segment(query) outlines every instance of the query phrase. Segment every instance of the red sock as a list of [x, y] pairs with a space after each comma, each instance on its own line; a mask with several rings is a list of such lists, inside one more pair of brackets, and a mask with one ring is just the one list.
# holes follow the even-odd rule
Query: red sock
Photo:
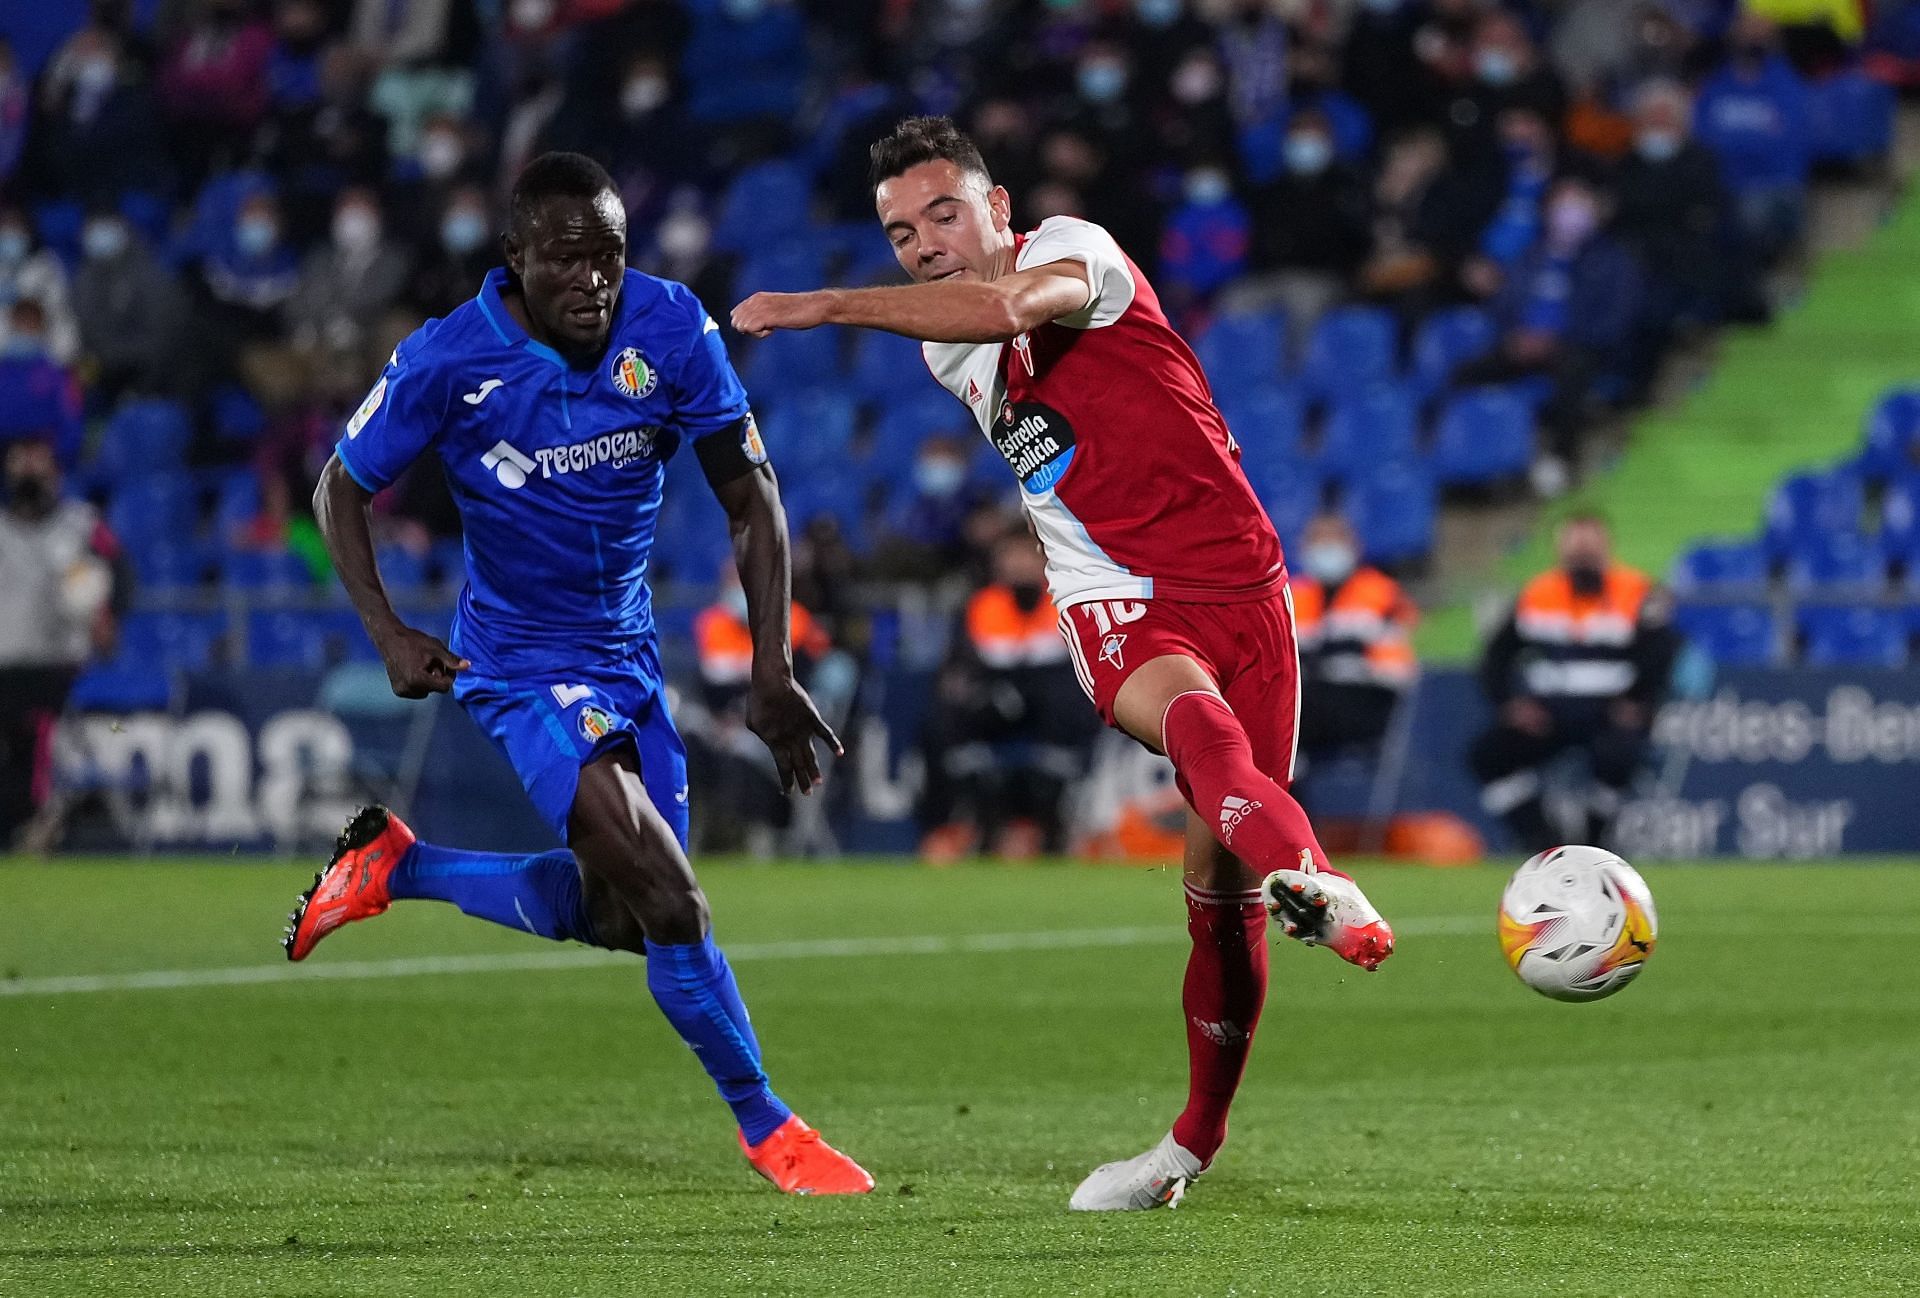
[[1332, 870], [1305, 813], [1288, 792], [1255, 765], [1250, 742], [1238, 718], [1221, 698], [1208, 692], [1194, 691], [1177, 695], [1167, 707], [1163, 721], [1163, 749], [1174, 765], [1178, 787], [1191, 807], [1203, 818], [1220, 842], [1262, 876], [1282, 868], [1299, 868], [1301, 851], [1307, 851], [1318, 870]]
[[1266, 996], [1268, 977], [1266, 914], [1257, 892], [1212, 893], [1187, 885], [1188, 926], [1193, 945], [1185, 976], [1182, 997], [1190, 1062], [1189, 1092], [1186, 1106], [1172, 1127], [1175, 1140], [1204, 1163], [1211, 1161], [1225, 1140], [1229, 1109], [1245, 1069], [1251, 1041]]

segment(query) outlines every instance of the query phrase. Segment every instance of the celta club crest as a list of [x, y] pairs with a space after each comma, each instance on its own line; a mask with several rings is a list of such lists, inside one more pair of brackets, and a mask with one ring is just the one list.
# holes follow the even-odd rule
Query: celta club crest
[[611, 367], [611, 375], [617, 390], [627, 397], [639, 399], [647, 397], [654, 391], [658, 380], [657, 373], [637, 348], [629, 347], [620, 351], [613, 361]]
[[1116, 669], [1124, 669], [1123, 650], [1127, 637], [1125, 633], [1108, 633], [1102, 638], [1101, 645], [1100, 659]]

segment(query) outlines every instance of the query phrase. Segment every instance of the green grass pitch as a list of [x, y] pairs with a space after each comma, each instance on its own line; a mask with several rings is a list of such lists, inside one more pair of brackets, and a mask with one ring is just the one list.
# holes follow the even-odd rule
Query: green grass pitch
[[[711, 865], [704, 873], [779, 1087], [798, 1110], [877, 1173], [869, 1200], [784, 1200], [747, 1172], [707, 1081], [649, 1004], [638, 962], [576, 954], [418, 902], [333, 936], [302, 970], [274, 969], [280, 920], [306, 867], [154, 862], [0, 866], [0, 1294], [371, 1295], [831, 1294], [1876, 1295], [1920, 1291], [1920, 870], [1899, 866], [1650, 869], [1662, 940], [1643, 978], [1603, 1004], [1557, 1005], [1522, 989], [1499, 959], [1491, 922], [1502, 873], [1372, 868], [1362, 878], [1402, 931], [1401, 953], [1373, 977], [1282, 941], [1252, 1067], [1222, 1160], [1178, 1211], [1120, 1217], [1069, 1215], [1067, 1193], [1094, 1163], [1139, 1151], [1165, 1131], [1184, 1090], [1177, 988], [1185, 950], [1177, 876], [1165, 870]], [[192, 971], [239, 969], [227, 985]]]

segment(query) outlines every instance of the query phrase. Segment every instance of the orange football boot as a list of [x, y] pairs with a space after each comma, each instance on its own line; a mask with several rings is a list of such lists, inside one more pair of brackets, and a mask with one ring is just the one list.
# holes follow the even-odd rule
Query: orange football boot
[[737, 1133], [738, 1141], [751, 1166], [783, 1192], [802, 1195], [846, 1195], [871, 1193], [875, 1184], [871, 1175], [852, 1159], [830, 1146], [797, 1115], [792, 1115], [759, 1145], [749, 1145], [743, 1133]]
[[375, 804], [359, 811], [339, 835], [332, 858], [290, 914], [283, 942], [289, 961], [303, 961], [325, 935], [347, 923], [383, 914], [390, 904], [388, 881], [392, 871], [416, 839], [412, 831], [386, 808]]

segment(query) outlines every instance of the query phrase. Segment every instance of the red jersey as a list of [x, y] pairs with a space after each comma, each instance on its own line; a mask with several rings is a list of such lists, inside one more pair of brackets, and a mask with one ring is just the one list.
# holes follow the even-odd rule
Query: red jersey
[[1052, 599], [1062, 609], [1088, 601], [1155, 599], [1219, 603], [1266, 598], [1284, 589], [1282, 545], [1239, 465], [1239, 449], [1215, 405], [1197, 357], [1168, 323], [1152, 287], [1103, 228], [1072, 217], [1052, 217], [1016, 240], [1016, 270], [1072, 259], [1086, 266], [1090, 292], [1086, 306], [1004, 344], [925, 343], [922, 351], [935, 377], [964, 402], [1021, 482], [1023, 502], [1045, 549]]

